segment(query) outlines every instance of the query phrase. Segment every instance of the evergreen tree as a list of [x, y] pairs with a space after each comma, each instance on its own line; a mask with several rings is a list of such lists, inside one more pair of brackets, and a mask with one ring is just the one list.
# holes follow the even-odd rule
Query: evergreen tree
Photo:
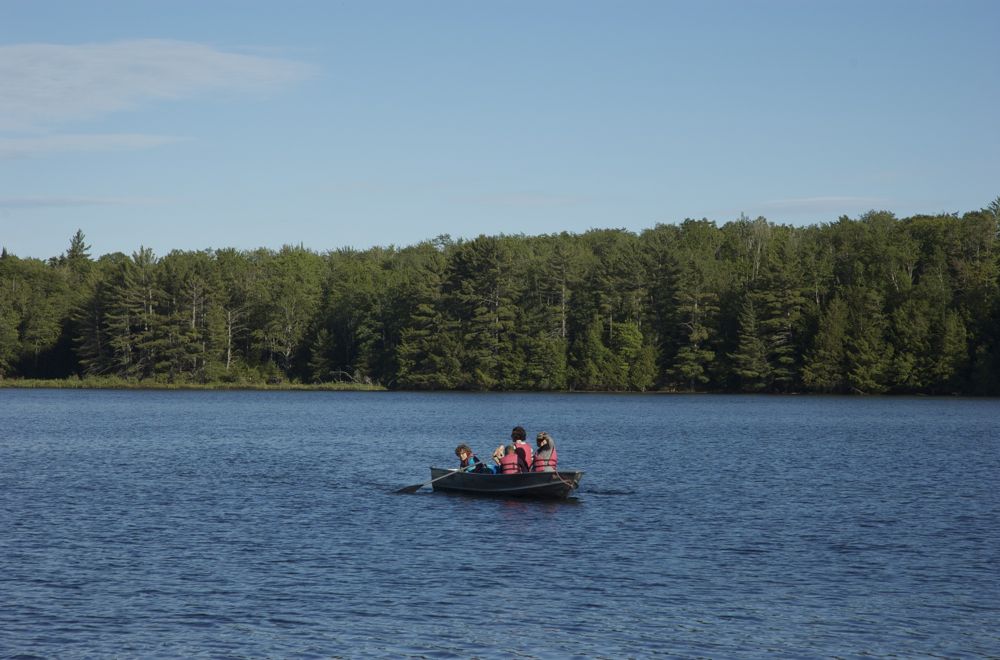
[[319, 256], [300, 247], [284, 246], [277, 254], [265, 253], [257, 255], [261, 265], [262, 288], [254, 292], [251, 316], [253, 345], [264, 360], [273, 364], [271, 379], [292, 376], [296, 366], [294, 360], [300, 349], [311, 319], [314, 315], [321, 292], [323, 269], [323, 263]]
[[398, 367], [398, 386], [411, 389], [454, 389], [462, 383], [460, 342], [458, 338], [458, 324], [445, 316], [443, 288], [446, 262], [442, 247], [405, 255], [414, 261], [407, 270], [403, 286], [408, 302], [405, 308], [408, 322], [401, 328], [396, 360]]
[[[0, 276], [0, 379], [6, 377], [12, 369], [19, 351], [19, 340], [18, 333], [19, 317], [10, 298], [10, 283]], [[11, 257], [5, 256], [2, 261], [9, 261]]]
[[79, 285], [87, 279], [93, 263], [91, 260], [90, 251], [91, 246], [85, 243], [85, 236], [82, 230], [78, 230], [71, 239], [70, 245], [65, 254], [65, 265], [72, 274], [72, 280], [75, 285]]
[[719, 310], [717, 294], [707, 288], [707, 284], [700, 273], [693, 271], [683, 278], [674, 295], [675, 308], [678, 320], [678, 348], [672, 367], [667, 370], [675, 383], [682, 387], [693, 390], [708, 383], [710, 379], [710, 367], [715, 360], [716, 354], [711, 343], [714, 333], [715, 317]]
[[772, 374], [772, 370], [767, 358], [767, 349], [765, 343], [761, 338], [757, 319], [757, 315], [751, 296], [746, 296], [739, 316], [739, 344], [737, 352], [729, 355], [734, 365], [734, 370], [740, 380], [740, 389], [747, 392], [758, 392], [767, 388]]
[[760, 336], [764, 342], [769, 366], [772, 389], [782, 392], [796, 391], [801, 385], [801, 375], [802, 339], [805, 333], [806, 317], [809, 304], [804, 286], [806, 280], [802, 263], [802, 239], [800, 234], [793, 233], [786, 227], [775, 229], [771, 259], [765, 264], [763, 273], [757, 281], [752, 295], [759, 321]]
[[614, 358], [614, 368], [615, 376], [613, 382], [615, 389], [644, 391], [654, 386], [656, 375], [655, 350], [645, 339], [638, 323], [629, 321], [619, 324], [616, 334], [610, 343]]
[[[329, 255], [329, 269], [317, 315], [317, 329], [312, 334], [321, 331], [327, 335], [326, 341], [313, 342], [312, 360], [327, 361], [327, 372], [345, 375], [352, 381], [370, 383], [377, 378], [375, 371], [382, 334], [382, 313], [383, 297], [379, 292], [385, 288], [382, 261], [386, 256], [378, 252], [360, 253], [350, 250], [343, 250]], [[317, 350], [326, 350], [326, 355], [316, 355]]]
[[[209, 323], [213, 329], [212, 335], [219, 338], [218, 355], [218, 378], [229, 381], [235, 380], [239, 365], [247, 365], [253, 356], [251, 322], [254, 302], [263, 298], [258, 290], [262, 267], [258, 258], [232, 249], [216, 250], [214, 257], [217, 273], [218, 290], [216, 296], [217, 305], [209, 312]], [[215, 364], [209, 363], [208, 367], [214, 370]]]
[[615, 366], [612, 352], [603, 342], [603, 324], [601, 318], [595, 315], [584, 327], [581, 332], [576, 333], [569, 351], [569, 384], [573, 390], [603, 390], [610, 389], [615, 381]]
[[803, 367], [803, 381], [810, 390], [822, 392], [843, 392], [847, 386], [846, 363], [846, 347], [848, 324], [848, 308], [843, 300], [838, 296], [832, 299], [821, 316], [817, 333], [814, 337], [811, 349], [806, 354]]
[[891, 381], [897, 390], [907, 392], [921, 392], [930, 385], [923, 364], [930, 351], [933, 318], [928, 300], [911, 296], [891, 313], [890, 324], [893, 348], [893, 356], [891, 366]]
[[109, 287], [105, 291], [108, 299], [103, 308], [101, 333], [105, 334], [109, 360], [109, 364], [95, 364], [88, 361], [88, 369], [96, 369], [98, 373], [110, 372], [125, 378], [144, 378], [153, 375], [155, 362], [153, 338], [154, 329], [157, 323], [156, 306], [162, 293], [157, 285], [155, 275], [156, 259], [151, 249], [141, 247], [131, 258], [118, 259]]
[[565, 340], [557, 337], [531, 336], [526, 339], [524, 374], [523, 372], [521, 389], [544, 390], [562, 390], [568, 387], [568, 372], [567, 349]]
[[451, 256], [444, 288], [451, 317], [458, 322], [462, 346], [462, 370], [466, 380], [463, 386], [475, 389], [489, 389], [505, 383], [509, 374], [517, 375], [523, 371], [523, 357], [517, 349], [516, 319], [517, 313], [514, 305], [515, 283], [512, 256], [506, 241], [496, 238], [481, 236], [474, 240], [457, 246]]
[[943, 320], [932, 335], [930, 349], [926, 355], [927, 364], [928, 384], [925, 390], [934, 393], [950, 393], [960, 391], [963, 384], [962, 379], [968, 365], [968, 334], [961, 316], [953, 310], [947, 310], [943, 316]]
[[340, 372], [334, 363], [333, 356], [335, 352], [334, 340], [327, 328], [321, 326], [315, 332], [310, 347], [310, 358], [308, 364], [311, 382], [318, 383], [329, 382], [337, 380], [336, 375]]
[[885, 392], [888, 388], [888, 379], [892, 357], [892, 350], [885, 338], [887, 326], [881, 298], [876, 291], [852, 287], [849, 292], [851, 296], [849, 317], [850, 321], [847, 339], [847, 384], [851, 391], [868, 394]]

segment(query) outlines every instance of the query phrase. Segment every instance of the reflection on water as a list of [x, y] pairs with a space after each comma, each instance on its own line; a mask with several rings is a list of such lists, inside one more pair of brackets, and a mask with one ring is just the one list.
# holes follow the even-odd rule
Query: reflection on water
[[[984, 656], [1000, 654], [1000, 494], [1000, 402], [988, 400], [616, 395], [30, 391], [0, 390], [0, 593], [0, 655], [58, 657], [128, 656], [299, 657], [491, 657], [644, 656], [658, 653], [702, 657], [903, 655]], [[587, 471], [577, 495], [565, 502], [506, 500], [438, 493], [396, 494], [400, 487], [428, 480], [430, 464], [452, 464], [457, 441], [493, 448], [517, 425], [550, 432], [559, 444], [561, 466]]]

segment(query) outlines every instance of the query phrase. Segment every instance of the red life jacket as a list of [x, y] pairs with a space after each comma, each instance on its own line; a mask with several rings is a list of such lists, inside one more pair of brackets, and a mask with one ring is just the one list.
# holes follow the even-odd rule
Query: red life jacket
[[514, 474], [520, 472], [518, 455], [516, 452], [504, 455], [500, 461], [500, 474]]
[[556, 471], [557, 463], [557, 451], [553, 448], [549, 457], [547, 458], [542, 457], [537, 454], [534, 457], [531, 470], [534, 472], [551, 471]]
[[526, 443], [522, 443], [520, 444], [515, 444], [516, 448], [516, 453], [520, 458], [519, 463], [520, 467], [520, 471], [530, 471], [533, 463], [532, 449], [531, 446]]

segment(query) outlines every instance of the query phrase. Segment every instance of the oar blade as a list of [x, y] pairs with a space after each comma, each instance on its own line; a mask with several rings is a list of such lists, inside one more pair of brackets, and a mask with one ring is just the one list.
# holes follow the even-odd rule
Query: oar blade
[[397, 493], [415, 493], [423, 487], [428, 486], [442, 479], [444, 479], [460, 472], [460, 470], [450, 470], [442, 475], [434, 478], [424, 483], [405, 487], [397, 491]]

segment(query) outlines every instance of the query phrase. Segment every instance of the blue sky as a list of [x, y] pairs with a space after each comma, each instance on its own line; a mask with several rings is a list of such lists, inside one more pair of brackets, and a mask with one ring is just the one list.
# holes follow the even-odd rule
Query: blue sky
[[0, 244], [22, 258], [61, 255], [79, 227], [96, 255], [148, 246], [161, 256], [173, 249], [307, 247], [321, 252], [342, 247], [405, 246], [440, 235], [535, 234], [617, 227], [635, 230], [704, 216], [722, 223], [746, 215], [800, 226], [880, 209], [906, 214], [972, 211], [1000, 197], [1000, 1], [662, 1], [512, 0], [302, 1], [0, 0]]

